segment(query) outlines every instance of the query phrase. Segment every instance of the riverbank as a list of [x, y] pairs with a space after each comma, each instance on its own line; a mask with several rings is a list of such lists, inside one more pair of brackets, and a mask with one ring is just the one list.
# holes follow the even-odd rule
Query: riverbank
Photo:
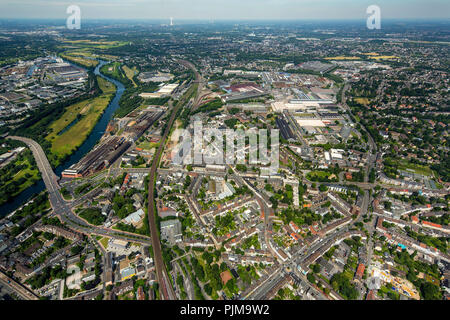
[[[99, 69], [108, 62], [104, 61], [99, 61], [99, 63], [95, 69], [94, 74], [114, 84], [116, 88], [114, 97], [110, 102], [89, 134], [81, 145], [60, 165], [54, 170], [56, 175], [60, 175], [62, 171], [63, 171], [79, 161], [95, 146], [103, 135], [109, 122], [112, 118], [115, 112], [119, 107], [119, 101], [125, 89], [123, 84], [102, 74]], [[37, 183], [26, 189], [11, 201], [0, 206], [0, 219], [12, 212], [18, 208], [45, 189], [44, 181], [40, 179]]]

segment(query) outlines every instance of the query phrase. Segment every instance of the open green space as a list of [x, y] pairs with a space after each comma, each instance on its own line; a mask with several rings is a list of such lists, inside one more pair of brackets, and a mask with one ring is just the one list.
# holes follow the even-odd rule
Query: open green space
[[77, 56], [74, 54], [66, 53], [62, 53], [64, 54], [60, 54], [60, 57], [64, 59], [69, 61], [87, 68], [94, 67], [96, 67], [97, 66], [99, 62], [95, 60], [89, 59], [83, 57]]
[[126, 87], [130, 87], [132, 83], [132, 82], [127, 76], [122, 67], [120, 62], [112, 62], [101, 67], [101, 73], [114, 79], [120, 82], [126, 86]]
[[[98, 97], [86, 100], [69, 106], [64, 114], [50, 125], [51, 132], [46, 138], [47, 141], [51, 142], [51, 150], [52, 154], [48, 158], [56, 157], [57, 162], [73, 152], [84, 142], [100, 118], [112, 98], [112, 94], [106, 94]], [[66, 131], [62, 133], [62, 132], [66, 127], [77, 119], [79, 120]]]
[[99, 76], [97, 76], [97, 80], [99, 87], [103, 94], [108, 94], [113, 93], [116, 91], [116, 87], [113, 83], [106, 80]]
[[136, 67], [130, 68], [128, 66], [124, 65], [123, 68], [122, 68], [127, 78], [131, 81], [132, 81], [134, 87], [137, 87], [137, 85], [134, 80], [133, 78], [137, 73], [138, 75], [138, 71]]
[[418, 164], [411, 163], [404, 159], [398, 160], [398, 162], [399, 166], [397, 167], [401, 170], [409, 171], [413, 170], [416, 174], [420, 174], [426, 176], [433, 176], [433, 170], [432, 170], [427, 166], [425, 166]]
[[66, 39], [61, 42], [68, 45], [64, 46], [67, 48], [88, 48], [106, 50], [104, 49], [109, 49], [122, 46], [127, 44], [129, 42], [121, 41], [116, 41], [94, 40], [89, 40], [85, 39], [79, 40], [68, 40]]
[[4, 203], [16, 196], [39, 180], [40, 178], [40, 174], [30, 150], [26, 150], [19, 154], [16, 159], [1, 169], [0, 170], [0, 204]]

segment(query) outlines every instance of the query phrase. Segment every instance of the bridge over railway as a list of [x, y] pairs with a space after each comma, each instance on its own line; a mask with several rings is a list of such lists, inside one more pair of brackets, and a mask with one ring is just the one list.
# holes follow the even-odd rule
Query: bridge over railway
[[63, 198], [60, 192], [60, 186], [58, 183], [58, 177], [54, 172], [41, 146], [35, 141], [29, 138], [14, 136], [9, 136], [8, 139], [16, 140], [24, 142], [31, 150], [36, 161], [49, 195], [49, 201], [54, 211], [62, 221], [71, 228], [89, 236], [92, 234], [120, 239], [140, 243], [146, 245], [150, 244], [150, 238], [146, 236], [138, 235], [127, 232], [114, 230], [106, 228], [94, 226], [74, 214], [69, 205]]

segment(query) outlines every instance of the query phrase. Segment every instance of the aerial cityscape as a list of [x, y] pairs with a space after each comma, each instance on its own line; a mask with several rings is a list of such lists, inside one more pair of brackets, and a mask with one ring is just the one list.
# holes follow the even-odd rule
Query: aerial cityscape
[[[107, 1], [52, 4], [20, 13], [26, 1], [0, 1], [0, 154], [0, 300], [450, 300], [449, 210], [450, 192], [449, 124], [450, 106], [450, 4], [435, 0], [435, 11], [448, 16], [430, 16], [422, 20], [407, 20], [418, 15], [383, 18], [383, 5], [364, 5], [358, 17], [335, 20], [311, 15], [312, 20], [280, 19], [281, 8], [271, 20], [258, 7], [248, 20], [231, 11], [239, 9], [239, 3], [232, 1], [220, 20], [219, 11], [209, 11], [210, 17], [193, 16], [194, 9], [174, 10], [172, 4], [149, 20], [137, 15], [140, 1], [120, 18], [120, 4], [115, 4], [105, 17], [95, 19], [96, 6], [107, 6]], [[287, 0], [281, 5], [287, 13], [303, 3]]]

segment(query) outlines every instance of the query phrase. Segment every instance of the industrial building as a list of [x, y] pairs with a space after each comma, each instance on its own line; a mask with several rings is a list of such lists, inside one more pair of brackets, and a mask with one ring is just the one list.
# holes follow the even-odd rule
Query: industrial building
[[111, 137], [85, 156], [81, 161], [62, 172], [62, 176], [66, 178], [75, 178], [87, 176], [99, 171], [115, 162], [131, 145], [131, 142], [122, 137], [123, 138], [115, 137]]
[[181, 222], [177, 219], [172, 220], [162, 221], [160, 225], [161, 231], [161, 239], [167, 241], [173, 245], [177, 243], [178, 242], [182, 241]]

